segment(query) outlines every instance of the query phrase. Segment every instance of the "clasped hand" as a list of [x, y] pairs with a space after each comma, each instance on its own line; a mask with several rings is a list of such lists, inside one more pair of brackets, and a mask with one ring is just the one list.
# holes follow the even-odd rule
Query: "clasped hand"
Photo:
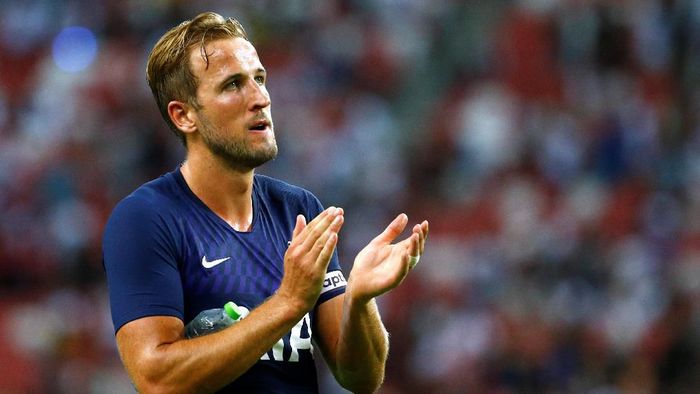
[[[307, 311], [312, 308], [319, 296], [330, 259], [337, 244], [338, 234], [344, 222], [344, 213], [342, 208], [329, 207], [307, 224], [303, 216], [298, 214], [291, 242], [285, 256], [285, 273], [278, 293], [299, 301], [300, 310]], [[405, 228], [409, 218], [404, 214], [400, 214], [356, 256], [349, 278], [346, 293], [355, 300], [365, 302], [394, 288], [402, 282], [412, 267], [411, 263], [423, 254], [429, 228], [427, 220], [415, 225], [410, 236], [399, 242], [392, 244]]]

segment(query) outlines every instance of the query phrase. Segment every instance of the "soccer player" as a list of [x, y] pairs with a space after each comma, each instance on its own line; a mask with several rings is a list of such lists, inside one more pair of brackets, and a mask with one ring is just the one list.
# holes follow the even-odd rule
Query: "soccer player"
[[[186, 159], [177, 169], [141, 186], [116, 206], [105, 228], [103, 253], [117, 344], [123, 363], [137, 389], [143, 392], [317, 392], [318, 386], [312, 353], [316, 345], [339, 383], [353, 392], [375, 392], [383, 380], [389, 342], [374, 299], [400, 284], [422, 253], [428, 232], [428, 221], [413, 226], [411, 236], [392, 244], [408, 223], [407, 215], [400, 214], [356, 256], [346, 283], [335, 250], [344, 215], [342, 208], [323, 209], [317, 198], [306, 190], [253, 172], [258, 166], [274, 158], [277, 153], [265, 70], [239, 22], [207, 12], [168, 31], [153, 48], [147, 63], [147, 79], [164, 119], [186, 146]], [[245, 318], [222, 331], [189, 339], [184, 338], [183, 326], [202, 310], [223, 306], [229, 300], [251, 311]]]

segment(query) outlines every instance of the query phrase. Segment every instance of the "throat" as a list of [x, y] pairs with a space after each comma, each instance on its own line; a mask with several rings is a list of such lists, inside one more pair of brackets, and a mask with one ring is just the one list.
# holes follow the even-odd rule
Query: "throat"
[[248, 217], [242, 220], [226, 220], [226, 221], [235, 231], [242, 232], [250, 232], [252, 229], [252, 212]]
[[248, 232], [252, 231], [254, 214], [254, 207], [251, 201], [240, 204], [236, 204], [232, 206], [224, 207], [218, 213], [215, 209], [214, 212], [230, 226], [234, 230], [238, 232]]
[[243, 232], [251, 232], [254, 214], [253, 191], [254, 172], [250, 171], [246, 173], [238, 173], [212, 166], [196, 167], [188, 159], [181, 168], [182, 175], [193, 194], [198, 198], [216, 215], [236, 231]]

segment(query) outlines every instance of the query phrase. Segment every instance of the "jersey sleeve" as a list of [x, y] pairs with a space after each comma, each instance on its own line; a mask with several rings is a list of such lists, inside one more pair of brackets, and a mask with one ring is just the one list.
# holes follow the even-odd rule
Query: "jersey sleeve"
[[129, 197], [121, 202], [115, 209], [107, 223], [103, 238], [103, 262], [108, 282], [112, 318], [115, 332], [128, 322], [147, 316], [172, 316], [183, 319], [184, 312], [183, 291], [177, 263], [175, 241], [172, 230], [159, 212], [163, 208], [139, 198]]
[[[317, 306], [345, 292], [346, 282], [339, 263], [337, 248], [334, 251], [328, 266], [327, 272], [325, 276], [321, 293], [317, 302]], [[318, 198], [309, 193], [307, 196], [307, 221], [311, 220], [321, 213], [324, 209]]]

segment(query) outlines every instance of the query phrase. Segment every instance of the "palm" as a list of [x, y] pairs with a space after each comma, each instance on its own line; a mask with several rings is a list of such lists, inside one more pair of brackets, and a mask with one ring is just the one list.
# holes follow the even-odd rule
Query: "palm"
[[353, 279], [361, 285], [358, 289], [359, 293], [369, 298], [377, 296], [399, 285], [407, 273], [408, 242], [410, 238], [397, 244], [381, 244], [371, 243], [361, 250], [355, 260], [352, 272]]
[[409, 219], [403, 213], [393, 220], [385, 230], [371, 241], [367, 246], [360, 251], [355, 260], [348, 285], [348, 289], [354, 297], [362, 299], [369, 299], [382, 294], [398, 286], [406, 276], [409, 270], [409, 257], [421, 255], [428, 230], [428, 223], [424, 222], [420, 225], [416, 225], [411, 236], [397, 243], [391, 244], [404, 229]]

